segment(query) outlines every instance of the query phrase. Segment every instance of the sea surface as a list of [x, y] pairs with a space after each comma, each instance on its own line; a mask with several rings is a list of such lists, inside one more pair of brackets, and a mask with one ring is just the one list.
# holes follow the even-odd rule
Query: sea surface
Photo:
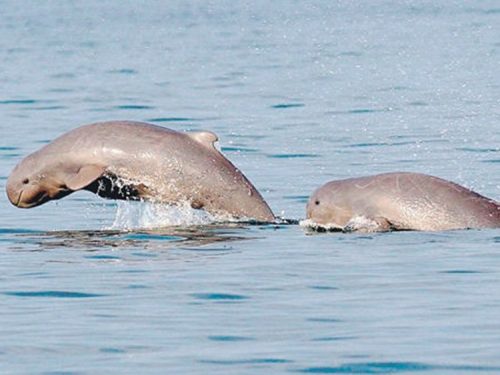
[[145, 121], [181, 131], [208, 129], [218, 134], [222, 151], [256, 185], [277, 215], [297, 221], [305, 217], [305, 203], [313, 190], [329, 180], [393, 171], [426, 172], [458, 183], [500, 200], [500, 4], [496, 1], [158, 1], [0, 1], [0, 374], [407, 374], [500, 374], [500, 230], [371, 233], [314, 233], [299, 225], [206, 224], [197, 214], [168, 212], [144, 203], [116, 203], [84, 191], [28, 211], [12, 207], [4, 194], [7, 176], [19, 160], [61, 134], [87, 122], [122, 119]]

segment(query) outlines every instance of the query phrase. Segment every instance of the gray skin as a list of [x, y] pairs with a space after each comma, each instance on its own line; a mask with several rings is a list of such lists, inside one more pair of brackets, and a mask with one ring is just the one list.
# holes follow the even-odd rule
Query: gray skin
[[424, 174], [399, 172], [329, 182], [317, 189], [310, 198], [307, 205], [307, 218], [322, 228], [349, 231], [357, 230], [362, 231], [410, 230], [435, 231], [472, 228], [500, 228], [500, 207], [499, 203], [452, 182]]
[[124, 121], [91, 124], [77, 128], [61, 136], [46, 146], [23, 159], [14, 169], [8, 179], [6, 188], [9, 199], [15, 206], [23, 208], [35, 207], [48, 201], [61, 198], [77, 190], [89, 190], [105, 198], [118, 199], [145, 200], [169, 204], [174, 204], [185, 201], [189, 202], [193, 208], [203, 209], [212, 214], [269, 222], [275, 219], [271, 210], [257, 190], [241, 172], [214, 147], [218, 136], [209, 132], [183, 133], [145, 123]]

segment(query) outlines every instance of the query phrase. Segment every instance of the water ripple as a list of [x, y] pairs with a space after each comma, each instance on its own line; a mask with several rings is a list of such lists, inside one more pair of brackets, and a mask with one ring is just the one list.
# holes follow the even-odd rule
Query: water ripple
[[480, 162], [487, 163], [500, 163], [500, 159], [489, 159], [485, 160], [483, 160]]
[[106, 71], [108, 72], [106, 73], [115, 74], [134, 75], [138, 73], [135, 69], [132, 69], [125, 68], [121, 69], [117, 69]]
[[149, 289], [150, 287], [145, 285], [139, 284], [131, 284], [127, 286], [127, 289]]
[[185, 240], [185, 237], [173, 235], [171, 234], [158, 234], [150, 233], [136, 232], [132, 232], [123, 236], [123, 238], [131, 240], [135, 240], [156, 241], [181, 241]]
[[22, 104], [20, 105], [29, 104], [34, 104], [38, 102], [37, 100], [31, 99], [24, 99], [26, 100], [18, 99], [12, 99], [8, 100], [0, 100], [0, 105], [5, 104], [3, 105], [18, 104]]
[[365, 147], [394, 146], [402, 146], [407, 145], [416, 144], [416, 142], [410, 141], [403, 141], [399, 142], [367, 142], [361, 143], [349, 144], [343, 147], [350, 148], [361, 148]]
[[0, 228], [0, 235], [3, 234], [22, 234], [20, 235], [29, 234], [42, 234], [42, 232], [34, 230], [22, 228]]
[[500, 148], [486, 147], [487, 148], [475, 147], [459, 147], [455, 150], [470, 152], [478, 153], [482, 153], [499, 152], [500, 150]]
[[203, 300], [224, 301], [232, 301], [245, 300], [249, 298], [249, 297], [242, 295], [235, 294], [221, 293], [195, 293], [190, 295], [196, 298]]
[[107, 348], [102, 348], [98, 350], [103, 353], [118, 354], [126, 353], [126, 351], [122, 349], [115, 348], [109, 347], [105, 347]]
[[76, 292], [66, 291], [57, 291], [49, 290], [47, 291], [21, 291], [3, 292], [4, 295], [20, 297], [37, 297], [60, 298], [88, 298], [99, 297], [106, 296], [103, 294], [97, 294]]
[[305, 104], [301, 103], [279, 103], [281, 104], [272, 105], [271, 108], [278, 109], [296, 108], [305, 106]]
[[53, 105], [51, 106], [32, 107], [23, 108], [25, 109], [23, 110], [34, 111], [39, 111], [41, 110], [46, 111], [55, 110], [66, 109], [69, 107], [62, 105]]
[[337, 323], [342, 322], [341, 320], [333, 318], [308, 318], [305, 320], [310, 322], [327, 323]]
[[345, 110], [329, 111], [324, 114], [331, 115], [336, 115], [367, 114], [378, 113], [389, 112], [395, 110], [392, 108], [384, 108], [380, 109], [372, 108], [353, 108], [355, 109]]
[[369, 362], [365, 363], [352, 363], [334, 367], [312, 367], [299, 370], [298, 372], [320, 374], [383, 374], [409, 372], [434, 371], [436, 370], [457, 371], [499, 371], [500, 367], [476, 366], [453, 366], [433, 365], [415, 362]]
[[340, 288], [336, 287], [329, 286], [317, 285], [313, 285], [308, 288], [319, 290], [337, 290]]
[[225, 147], [221, 147], [221, 151], [226, 152], [255, 152], [259, 151], [257, 149], [242, 147], [233, 147], [223, 146]]
[[90, 259], [105, 260], [120, 260], [121, 258], [116, 256], [106, 255], [93, 255], [91, 256], [85, 256], [86, 259]]
[[357, 337], [351, 336], [326, 336], [328, 337], [323, 337], [313, 338], [312, 341], [322, 341], [320, 342], [327, 341], [340, 341], [357, 339]]
[[153, 253], [139, 252], [132, 252], [131, 255], [143, 258], [153, 258], [158, 257], [158, 254]]
[[284, 159], [301, 158], [315, 158], [319, 156], [316, 154], [296, 153], [291, 153], [289, 154], [274, 154], [266, 155], [270, 158]]
[[208, 339], [214, 341], [228, 342], [245, 341], [249, 341], [254, 340], [253, 338], [240, 336], [219, 335], [214, 335], [216, 336], [208, 336]]
[[159, 117], [157, 118], [151, 118], [146, 120], [146, 121], [153, 122], [179, 122], [196, 121], [195, 119], [186, 117]]
[[132, 110], [139, 110], [148, 109], [152, 109], [154, 108], [153, 106], [143, 105], [119, 105], [114, 107], [115, 109]]
[[295, 201], [301, 203], [307, 203], [309, 199], [309, 196], [303, 195], [290, 195], [286, 196], [283, 196], [284, 199], [289, 200]]

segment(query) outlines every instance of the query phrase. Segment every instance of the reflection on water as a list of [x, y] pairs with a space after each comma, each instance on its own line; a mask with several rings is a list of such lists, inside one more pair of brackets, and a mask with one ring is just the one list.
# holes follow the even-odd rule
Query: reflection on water
[[67, 248], [82, 249], [86, 251], [93, 251], [104, 248], [145, 248], [158, 250], [190, 246], [195, 247], [217, 243], [225, 243], [252, 239], [252, 237], [245, 234], [245, 224], [234, 224], [182, 227], [174, 227], [151, 230], [129, 231], [106, 230], [92, 231], [85, 230], [79, 231], [60, 231], [17, 233], [16, 237], [22, 244], [36, 246], [36, 250], [49, 250], [57, 248]]

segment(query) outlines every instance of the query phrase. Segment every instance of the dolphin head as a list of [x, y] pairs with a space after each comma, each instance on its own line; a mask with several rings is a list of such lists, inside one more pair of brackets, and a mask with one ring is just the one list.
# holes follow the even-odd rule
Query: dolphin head
[[35, 153], [30, 155], [24, 159], [14, 168], [7, 181], [6, 189], [7, 195], [11, 203], [20, 208], [29, 208], [38, 206], [52, 199], [58, 199], [70, 193], [64, 181], [64, 177], [57, 168], [53, 168], [46, 160]]
[[313, 192], [308, 201], [306, 208], [306, 218], [319, 225], [340, 229], [344, 228], [352, 216], [352, 208], [346, 204], [346, 193], [337, 188], [335, 182], [329, 182]]
[[49, 148], [42, 148], [42, 149], [28, 156], [24, 159], [14, 168], [7, 181], [6, 189], [7, 195], [11, 203], [20, 208], [29, 208], [41, 205], [51, 200], [59, 199], [77, 190], [83, 189], [96, 180], [104, 174], [104, 168], [98, 165], [77, 163], [77, 158], [72, 157], [67, 153], [52, 152]]

